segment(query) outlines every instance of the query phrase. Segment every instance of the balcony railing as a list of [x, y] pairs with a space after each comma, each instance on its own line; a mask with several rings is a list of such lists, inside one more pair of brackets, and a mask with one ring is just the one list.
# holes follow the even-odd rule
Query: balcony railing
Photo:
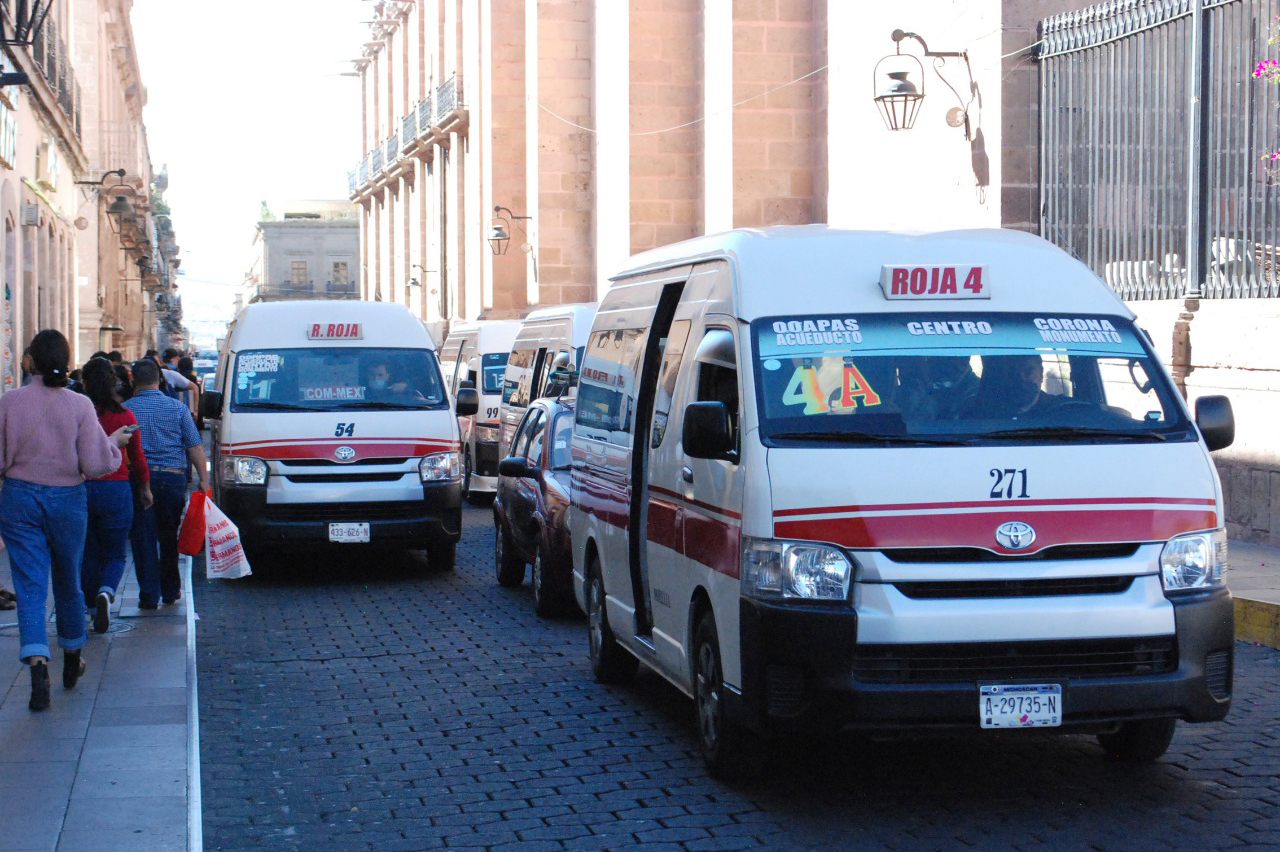
[[349, 194], [355, 194], [358, 185], [357, 180], [357, 172], [353, 170], [348, 172], [347, 176], [348, 178], [348, 182]]
[[462, 97], [462, 87], [460, 77], [454, 75], [415, 105], [399, 122], [398, 131], [374, 147], [354, 171], [349, 173], [349, 186], [354, 179], [352, 194], [376, 179], [387, 168], [400, 159], [415, 141], [429, 134], [433, 126], [438, 126], [456, 111], [465, 109]]
[[70, 64], [70, 59], [66, 46], [51, 21], [46, 21], [32, 45], [32, 56], [38, 69], [52, 90], [59, 106], [73, 127], [78, 138], [80, 134], [80, 88]]
[[435, 93], [436, 105], [436, 123], [438, 124], [451, 113], [460, 108], [461, 100], [461, 88], [459, 79], [454, 75], [437, 88]]

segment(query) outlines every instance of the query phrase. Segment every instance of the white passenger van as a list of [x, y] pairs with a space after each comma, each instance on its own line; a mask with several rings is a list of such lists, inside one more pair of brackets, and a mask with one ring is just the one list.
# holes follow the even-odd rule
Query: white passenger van
[[[347, 300], [267, 302], [247, 305], [232, 322], [212, 389], [202, 396], [202, 411], [213, 423], [213, 499], [239, 528], [247, 546], [368, 543], [425, 549], [432, 564], [451, 569], [461, 531], [461, 470], [458, 426], [429, 332], [405, 307], [394, 304]], [[474, 389], [458, 391], [457, 415], [474, 414], [478, 403]]]
[[464, 499], [480, 494], [492, 494], [496, 489], [499, 440], [499, 415], [505, 371], [512, 346], [521, 325], [519, 320], [483, 320], [453, 323], [440, 353], [442, 370], [446, 383], [454, 394], [462, 387], [472, 387], [480, 393], [479, 410], [474, 416], [459, 417], [463, 469], [462, 492]]
[[570, 515], [575, 593], [588, 617], [592, 670], [602, 682], [627, 678], [641, 661], [695, 699], [702, 753], [714, 773], [752, 770], [760, 734], [858, 729], [1029, 728], [1096, 733], [1108, 753], [1152, 760], [1166, 750], [1176, 722], [1222, 719], [1232, 690], [1233, 612], [1223, 573], [1226, 562], [1223, 497], [1209, 450], [1227, 446], [1235, 433], [1230, 405], [1223, 396], [1197, 399], [1194, 419], [1128, 308], [1089, 269], [1038, 237], [1000, 229], [907, 235], [800, 226], [729, 232], [635, 256], [601, 299], [579, 376]]
[[513, 344], [505, 374], [500, 412], [501, 430], [500, 458], [504, 458], [517, 428], [530, 402], [547, 394], [549, 376], [555, 356], [568, 352], [571, 367], [579, 366], [596, 307], [593, 302], [552, 306], [533, 310], [521, 322], [521, 327]]

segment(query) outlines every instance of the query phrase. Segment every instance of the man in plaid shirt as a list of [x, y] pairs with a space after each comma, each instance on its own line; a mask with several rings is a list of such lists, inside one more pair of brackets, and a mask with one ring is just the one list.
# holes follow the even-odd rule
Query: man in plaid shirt
[[149, 467], [154, 505], [147, 510], [135, 502], [135, 519], [131, 537], [139, 588], [139, 608], [155, 609], [160, 598], [167, 605], [175, 602], [181, 597], [181, 580], [178, 568], [177, 540], [182, 513], [186, 504], [188, 465], [195, 464], [200, 490], [208, 490], [209, 484], [206, 458], [200, 434], [186, 405], [160, 391], [161, 374], [155, 361], [140, 360], [133, 365], [134, 395], [124, 404], [135, 416], [141, 428], [141, 442]]

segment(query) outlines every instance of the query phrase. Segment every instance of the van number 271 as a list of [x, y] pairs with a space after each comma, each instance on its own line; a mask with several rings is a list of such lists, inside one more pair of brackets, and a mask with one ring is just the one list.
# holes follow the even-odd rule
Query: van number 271
[[995, 480], [990, 492], [991, 499], [1009, 499], [1018, 498], [1025, 499], [1029, 497], [1027, 489], [1027, 469], [991, 469], [988, 474]]

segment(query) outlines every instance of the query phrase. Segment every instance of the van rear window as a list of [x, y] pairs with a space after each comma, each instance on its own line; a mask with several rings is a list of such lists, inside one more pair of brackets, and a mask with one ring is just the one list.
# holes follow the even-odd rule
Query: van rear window
[[1085, 315], [1058, 316], [970, 312], [770, 317], [753, 322], [753, 357], [763, 437], [779, 441], [882, 444], [887, 443], [958, 443], [994, 440], [1114, 441], [1194, 439], [1172, 384], [1135, 327], [1123, 318]]
[[232, 411], [279, 410], [322, 411], [347, 410], [429, 409], [447, 406], [436, 358], [432, 351], [389, 348], [344, 347], [258, 350], [237, 353], [233, 362]]

